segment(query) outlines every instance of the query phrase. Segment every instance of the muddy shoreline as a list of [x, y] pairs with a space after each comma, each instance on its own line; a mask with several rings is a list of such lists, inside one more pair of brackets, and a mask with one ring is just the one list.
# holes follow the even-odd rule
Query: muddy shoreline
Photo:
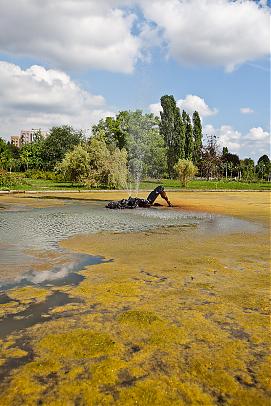
[[[61, 242], [63, 248], [78, 254], [100, 256], [112, 262], [105, 261], [88, 266], [79, 272], [83, 279], [73, 285], [49, 286], [24, 286], [13, 289], [11, 297], [7, 292], [0, 295], [0, 301], [6, 310], [6, 336], [1, 339], [2, 377], [14, 371], [3, 386], [2, 405], [18, 405], [26, 402], [30, 404], [59, 402], [66, 403], [127, 405], [140, 401], [142, 405], [159, 404], [186, 404], [193, 402], [210, 405], [221, 404], [239, 405], [246, 404], [269, 405], [270, 391], [268, 387], [268, 347], [270, 340], [268, 333], [269, 251], [269, 194], [261, 193], [187, 193], [173, 193], [171, 199], [177, 205], [188, 210], [206, 211], [241, 218], [261, 227], [255, 230], [203, 234], [193, 227], [168, 227], [125, 234], [104, 232], [99, 234], [75, 236]], [[63, 204], [61, 200], [14, 197], [14, 204], [41, 205]], [[17, 316], [20, 323], [29, 323], [25, 330], [13, 330], [12, 322]], [[38, 309], [37, 323], [34, 324], [34, 309]], [[88, 199], [94, 196], [81, 193], [81, 199]], [[120, 194], [112, 193], [109, 198], [119, 198]], [[98, 198], [106, 197], [101, 193]]]

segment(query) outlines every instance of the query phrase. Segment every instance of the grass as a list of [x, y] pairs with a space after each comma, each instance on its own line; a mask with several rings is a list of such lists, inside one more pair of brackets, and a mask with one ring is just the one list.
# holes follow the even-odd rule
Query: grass
[[[271, 182], [243, 182], [228, 180], [229, 181], [223, 180], [191, 180], [188, 184], [186, 189], [191, 190], [267, 190], [271, 190]], [[140, 184], [140, 189], [151, 189], [155, 187], [160, 183], [167, 189], [180, 189], [181, 187], [179, 180], [164, 179], [160, 181], [145, 181]]]
[[[188, 185], [186, 189], [191, 190], [271, 190], [271, 182], [265, 182], [261, 181], [257, 182], [242, 182], [230, 180], [192, 180]], [[31, 179], [27, 179], [27, 184], [14, 186], [9, 188], [4, 188], [1, 190], [19, 190], [21, 191], [28, 190], [88, 190], [90, 186], [83, 186], [79, 183], [63, 182], [58, 182], [50, 180], [36, 179]], [[167, 189], [180, 189], [181, 187], [179, 180], [167, 179], [160, 180], [146, 180], [141, 182], [139, 188], [143, 190], [147, 190], [155, 188], [158, 184], [162, 184]], [[135, 185], [132, 183], [132, 189], [135, 189]]]

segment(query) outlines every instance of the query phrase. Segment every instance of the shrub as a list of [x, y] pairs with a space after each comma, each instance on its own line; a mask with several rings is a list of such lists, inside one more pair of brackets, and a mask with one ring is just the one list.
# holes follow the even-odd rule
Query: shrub
[[25, 185], [28, 183], [27, 182], [24, 178], [19, 175], [14, 173], [10, 173], [4, 170], [0, 169], [0, 187], [3, 188], [9, 188], [17, 186]]
[[186, 187], [189, 180], [194, 177], [197, 172], [197, 167], [189, 160], [179, 159], [179, 160], [175, 166], [174, 167], [178, 175], [178, 177], [180, 180], [182, 186], [185, 187]]

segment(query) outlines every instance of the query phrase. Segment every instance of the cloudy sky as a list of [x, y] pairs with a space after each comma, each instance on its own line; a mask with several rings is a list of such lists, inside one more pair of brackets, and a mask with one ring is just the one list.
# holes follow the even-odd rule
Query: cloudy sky
[[0, 0], [0, 137], [7, 139], [25, 129], [37, 128], [48, 129], [54, 125], [70, 124], [77, 128], [88, 129], [102, 117], [113, 114], [121, 110], [138, 108], [158, 114], [160, 109], [160, 97], [165, 94], [173, 94], [180, 108], [190, 113], [197, 109], [203, 120], [204, 134], [217, 134], [222, 145], [227, 146], [230, 151], [244, 157], [257, 158], [264, 153], [269, 153], [270, 143], [269, 88], [270, 66], [269, 31], [270, 2], [265, 0], [76, 0]]

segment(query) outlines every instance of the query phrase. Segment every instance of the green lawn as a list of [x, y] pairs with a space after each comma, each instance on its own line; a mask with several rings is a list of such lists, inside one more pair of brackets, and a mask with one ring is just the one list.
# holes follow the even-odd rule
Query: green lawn
[[[188, 185], [186, 189], [191, 190], [225, 190], [271, 190], [271, 182], [249, 182], [251, 183], [245, 182], [232, 181], [220, 180], [193, 180], [188, 183]], [[140, 184], [140, 189], [150, 189], [154, 188], [157, 184], [161, 184], [167, 189], [180, 189], [180, 181], [176, 180], [165, 179], [160, 181], [155, 182], [151, 181], [145, 181]]]
[[[258, 190], [271, 190], [271, 182], [243, 182], [220, 180], [221, 181], [212, 180], [208, 181], [204, 180], [193, 180], [187, 185], [187, 190]], [[19, 185], [8, 188], [2, 188], [2, 190], [41, 190], [88, 190], [89, 186], [83, 186], [79, 184], [68, 182], [58, 182], [50, 180], [34, 179], [28, 179], [26, 179], [27, 184]], [[167, 189], [181, 189], [180, 182], [177, 180], [162, 179], [164, 180], [150, 180], [141, 182], [139, 187], [141, 190], [152, 189], [161, 184]], [[132, 190], [135, 190], [135, 185], [132, 185]]]

